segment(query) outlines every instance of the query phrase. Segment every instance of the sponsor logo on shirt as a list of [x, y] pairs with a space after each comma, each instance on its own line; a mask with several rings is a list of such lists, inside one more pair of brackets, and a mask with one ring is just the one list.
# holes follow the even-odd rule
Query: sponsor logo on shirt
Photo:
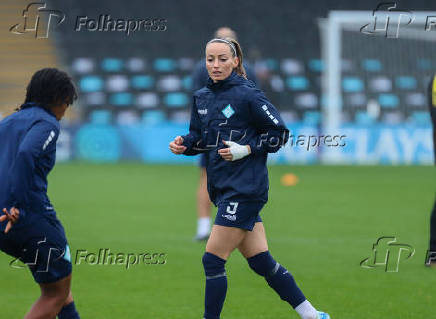
[[231, 117], [235, 112], [231, 105], [232, 104], [228, 104], [222, 111], [222, 112], [227, 119]]
[[198, 114], [203, 115], [207, 115], [208, 111], [207, 113], [207, 109], [198, 109], [197, 112], [198, 110]]

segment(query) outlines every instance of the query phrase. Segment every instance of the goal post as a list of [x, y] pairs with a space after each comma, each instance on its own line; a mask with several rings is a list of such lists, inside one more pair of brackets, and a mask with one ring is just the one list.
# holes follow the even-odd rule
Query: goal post
[[[325, 65], [322, 77], [322, 127], [324, 134], [336, 135], [342, 129], [344, 123], [355, 124], [355, 119], [366, 112], [373, 116], [373, 124], [393, 123], [402, 124], [406, 123], [410, 117], [418, 117], [426, 111], [426, 105], [422, 98], [425, 94], [425, 85], [432, 73], [436, 73], [436, 11], [406, 11], [396, 10], [394, 4], [385, 4], [372, 11], [331, 11], [326, 19], [320, 20], [321, 55]], [[336, 148], [324, 148], [320, 157], [323, 163], [343, 163], [343, 150]], [[345, 95], [360, 101], [362, 105], [356, 108], [351, 107]], [[422, 164], [432, 160], [425, 155]], [[354, 163], [360, 163], [357, 158]]]

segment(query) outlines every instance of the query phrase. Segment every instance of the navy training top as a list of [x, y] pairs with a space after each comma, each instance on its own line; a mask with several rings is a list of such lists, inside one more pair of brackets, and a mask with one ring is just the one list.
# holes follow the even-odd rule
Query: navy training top
[[[206, 167], [208, 179], [208, 189], [211, 200], [216, 206], [222, 201], [259, 201], [266, 202], [268, 198], [268, 173], [266, 163], [268, 153], [277, 152], [287, 141], [289, 137], [289, 132], [276, 108], [272, 105], [260, 90], [256, 88], [252, 82], [233, 72], [228, 78], [215, 83], [209, 78], [207, 86], [195, 92], [193, 98], [189, 134], [185, 135], [183, 145], [187, 147], [184, 155], [195, 155], [201, 153], [206, 153]], [[218, 149], [226, 147], [222, 140], [230, 140], [242, 145], [251, 145], [251, 154], [239, 160], [233, 161], [225, 161], [218, 153]]]
[[[0, 123], [0, 179], [1, 183], [0, 192], [0, 209], [15, 207], [20, 210], [20, 218], [17, 226], [24, 223], [27, 214], [43, 214], [47, 216], [55, 216], [56, 214], [47, 195], [47, 176], [55, 164], [56, 142], [59, 136], [60, 126], [54, 114], [33, 103], [27, 103], [23, 109], [3, 119]], [[4, 231], [7, 221], [0, 223], [0, 231]]]

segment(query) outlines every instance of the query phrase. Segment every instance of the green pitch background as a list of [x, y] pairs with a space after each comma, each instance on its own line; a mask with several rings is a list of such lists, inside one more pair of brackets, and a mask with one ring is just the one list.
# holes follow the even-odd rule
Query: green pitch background
[[[435, 318], [436, 302], [436, 270], [423, 267], [428, 241], [429, 215], [434, 200], [436, 175], [433, 167], [381, 167], [275, 166], [270, 168], [270, 200], [262, 212], [271, 251], [274, 257], [293, 274], [303, 291], [315, 307], [330, 313], [332, 319], [352, 319]], [[60, 218], [66, 229], [74, 261], [78, 248], [97, 253], [99, 248], [108, 248], [113, 252], [132, 253], [165, 252], [167, 261], [165, 265], [136, 265], [127, 270], [121, 265], [101, 266], [84, 264], [73, 266], [73, 293], [82, 318], [170, 318], [175, 319], [202, 318], [204, 281], [201, 257], [204, 251], [204, 243], [193, 242], [196, 222], [195, 194], [198, 178], [198, 168], [191, 166], [151, 166], [135, 164], [99, 165], [75, 163], [57, 165], [50, 176], [49, 193]], [[280, 300], [261, 278], [253, 273], [239, 253], [235, 251], [227, 263], [229, 286], [222, 319], [299, 318], [286, 303]], [[10, 257], [0, 253], [0, 292], [1, 318], [22, 318], [39, 294], [39, 290], [28, 271], [9, 268]], [[386, 273], [383, 268], [365, 269], [359, 266], [360, 262], [371, 255], [373, 243], [381, 236], [396, 236], [399, 242], [411, 245], [417, 250], [412, 258], [400, 261], [398, 273]], [[285, 172], [298, 175], [299, 182], [295, 187], [281, 186], [280, 179]]]

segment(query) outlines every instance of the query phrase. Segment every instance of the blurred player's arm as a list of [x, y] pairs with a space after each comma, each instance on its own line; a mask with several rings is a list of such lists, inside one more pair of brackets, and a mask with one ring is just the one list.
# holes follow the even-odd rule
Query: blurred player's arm
[[250, 100], [250, 109], [253, 123], [259, 133], [256, 137], [249, 142], [252, 154], [273, 153], [277, 152], [288, 140], [289, 136], [289, 131], [286, 127], [284, 122], [276, 108], [268, 100], [260, 90], [256, 89]]
[[56, 143], [59, 132], [58, 128], [49, 122], [39, 121], [29, 129], [19, 146], [17, 154], [10, 172], [10, 177], [12, 182], [11, 187], [11, 195], [13, 206], [19, 208], [23, 208], [29, 205], [32, 200], [32, 193], [34, 185], [35, 167], [35, 163], [38, 158], [42, 156], [50, 149], [53, 151], [49, 144]]

